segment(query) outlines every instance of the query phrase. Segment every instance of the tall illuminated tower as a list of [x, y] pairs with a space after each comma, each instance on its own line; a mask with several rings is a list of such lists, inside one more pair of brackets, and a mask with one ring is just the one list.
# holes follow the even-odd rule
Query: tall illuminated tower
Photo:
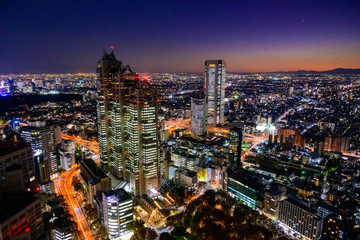
[[192, 97], [191, 100], [191, 129], [193, 133], [197, 136], [205, 136], [207, 132], [207, 118], [206, 120], [207, 115], [207, 111], [206, 98], [202, 96], [200, 97]]
[[111, 170], [115, 176], [120, 178], [127, 179], [126, 172], [126, 164], [127, 154], [125, 142], [125, 118], [126, 104], [128, 100], [129, 96], [129, 90], [135, 84], [134, 77], [139, 75], [133, 73], [129, 66], [121, 68], [119, 75], [119, 79], [114, 86], [114, 97], [110, 101], [110, 146], [111, 164], [110, 162]]
[[38, 177], [40, 182], [45, 182], [49, 180], [51, 175], [57, 172], [57, 165], [55, 157], [52, 153], [53, 149], [53, 144], [51, 136], [51, 127], [47, 126], [45, 121], [28, 121], [26, 127], [21, 127], [20, 134], [24, 141], [30, 143], [32, 147], [34, 154], [34, 163], [37, 177]]
[[111, 172], [119, 178], [125, 178], [126, 168], [125, 130], [125, 104], [129, 96], [129, 90], [134, 84], [134, 74], [129, 66], [123, 66], [121, 61], [117, 60], [112, 51], [109, 55], [105, 51], [102, 58], [98, 63], [98, 67], [100, 86], [99, 97], [97, 103], [98, 125], [100, 153], [100, 161], [102, 169], [106, 172]]
[[229, 137], [230, 143], [229, 141], [230, 157], [230, 164], [233, 170], [237, 170], [241, 165], [241, 153], [242, 149], [243, 133], [243, 129], [238, 127], [233, 127], [235, 128], [231, 128], [229, 133]]
[[116, 176], [129, 181], [131, 190], [136, 196], [149, 192], [153, 188], [158, 190], [159, 184], [159, 142], [158, 119], [158, 110], [157, 89], [151, 87], [147, 80], [148, 79], [140, 80], [138, 74], [133, 73], [129, 66], [123, 67], [122, 62], [116, 59], [113, 53], [109, 54], [105, 52], [103, 57], [98, 63], [98, 68], [100, 83], [99, 97], [97, 102], [98, 124], [100, 152], [100, 163], [104, 171], [111, 172]]
[[97, 111], [99, 140], [100, 158], [100, 163], [102, 168], [106, 172], [110, 170], [111, 161], [110, 142], [110, 119], [111, 121], [110, 108], [111, 110], [110, 101], [116, 97], [115, 90], [117, 85], [119, 85], [119, 72], [122, 67], [122, 62], [117, 60], [113, 53], [107, 54], [104, 50], [104, 55], [100, 61], [98, 61], [97, 70], [99, 74], [100, 86], [99, 93], [99, 97], [97, 103]]
[[126, 115], [125, 119], [126, 137], [126, 146], [129, 159], [127, 162], [127, 169], [129, 177], [130, 188], [135, 196], [143, 195], [153, 189], [158, 189], [160, 172], [159, 167], [159, 143], [158, 120], [158, 110], [157, 89], [151, 87], [151, 86], [146, 79], [141, 80], [137, 77], [135, 80], [135, 86], [131, 88], [129, 92], [130, 94], [129, 99], [126, 105]]
[[226, 62], [223, 60], [205, 60], [205, 94], [207, 98], [208, 102], [207, 116], [208, 125], [215, 126], [224, 123], [224, 112], [225, 94], [226, 72]]

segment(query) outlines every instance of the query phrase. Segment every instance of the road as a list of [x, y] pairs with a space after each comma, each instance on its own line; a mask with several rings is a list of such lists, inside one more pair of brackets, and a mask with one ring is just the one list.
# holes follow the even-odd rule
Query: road
[[99, 153], [99, 144], [98, 142], [94, 140], [90, 141], [91, 140], [85, 140], [77, 136], [67, 135], [62, 133], [61, 135], [62, 139], [69, 140], [71, 140], [75, 142], [76, 144], [81, 145], [90, 149], [94, 151], [95, 153]]
[[[190, 129], [191, 127], [190, 119], [183, 119], [185, 120], [175, 121], [166, 121], [165, 125], [165, 129], [170, 131], [174, 131], [176, 129]], [[216, 127], [208, 126], [207, 128], [208, 132], [217, 133], [222, 135], [226, 135], [229, 134], [231, 127], [226, 126], [222, 127]], [[255, 138], [259, 138], [261, 140], [265, 140], [266, 138], [249, 134], [245, 134], [245, 137]]]
[[[176, 121], [166, 121], [165, 125], [165, 129], [170, 131], [174, 131], [176, 129], [190, 129], [191, 125], [190, 124], [190, 119], [184, 119], [186, 120]], [[262, 142], [268, 139], [263, 137], [249, 134], [245, 134], [245, 136], [244, 140], [253, 142], [253, 144], [243, 155], [241, 159], [244, 160], [246, 156], [250, 155], [250, 151]], [[207, 129], [209, 133], [210, 132], [216, 133], [221, 135], [225, 135], [229, 134], [230, 128], [231, 127], [208, 127]], [[290, 111], [290, 110], [285, 113], [279, 118], [280, 120], [286, 116]]]
[[80, 145], [93, 151], [94, 151], [93, 158], [92, 158], [95, 162], [99, 164], [100, 158], [99, 149], [99, 145], [98, 141], [92, 140], [93, 141], [87, 140], [85, 140], [77, 136], [68, 135], [61, 133], [62, 139], [69, 140], [71, 140], [75, 142], [75, 144]]
[[54, 180], [55, 184], [55, 190], [57, 194], [63, 195], [65, 200], [69, 207], [69, 213], [74, 217], [74, 221], [76, 221], [78, 225], [78, 229], [81, 234], [80, 239], [85, 239], [90, 240], [95, 239], [92, 237], [92, 233], [88, 224], [81, 210], [75, 194], [72, 189], [72, 182], [75, 174], [79, 173], [79, 168], [80, 167], [76, 166], [61, 174], [58, 178]]

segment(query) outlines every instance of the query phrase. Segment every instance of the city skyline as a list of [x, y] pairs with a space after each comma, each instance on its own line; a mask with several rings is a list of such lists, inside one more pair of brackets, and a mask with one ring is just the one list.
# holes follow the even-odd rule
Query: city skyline
[[360, 239], [360, 27], [360, 1], [321, 0], [277, 0], [140, 1], [96, 0], [78, 1], [0, 1], [0, 161], [0, 240], [26, 239], [31, 240], [178, 240], [240, 240], [244, 239], [296, 240]]
[[225, 2], [215, 1], [207, 2], [206, 8], [202, 2], [183, 2], [174, 4], [162, 1], [142, 2], [134, 1], [125, 5], [119, 2], [110, 2], [97, 5], [95, 1], [67, 3], [49, 3], [45, 1], [29, 2], [24, 1], [20, 4], [1, 3], [2, 9], [6, 9], [1, 16], [0, 27], [3, 36], [0, 40], [0, 47], [4, 50], [0, 54], [0, 73], [46, 73], [95, 72], [94, 61], [100, 53], [100, 49], [113, 47], [120, 58], [127, 59], [128, 63], [140, 72], [202, 72], [203, 59], [223, 59], [228, 61], [228, 72], [260, 72], [310, 70], [322, 71], [337, 68], [360, 68], [360, 31], [356, 23], [360, 20], [359, 16], [356, 12], [360, 3], [355, 1], [294, 2], [290, 4], [283, 0], [275, 4], [264, 1]]

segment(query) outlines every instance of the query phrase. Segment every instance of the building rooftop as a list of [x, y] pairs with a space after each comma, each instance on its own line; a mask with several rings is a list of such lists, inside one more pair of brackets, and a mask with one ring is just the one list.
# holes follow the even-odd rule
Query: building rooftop
[[337, 207], [334, 206], [329, 204], [324, 201], [319, 201], [318, 203], [318, 207], [320, 207], [328, 210], [334, 213], [337, 213]]
[[265, 191], [267, 192], [274, 196], [277, 196], [282, 194], [282, 190], [281, 192], [277, 187], [273, 187]]
[[289, 197], [284, 200], [285, 201], [286, 201], [306, 211], [312, 214], [316, 214], [317, 212], [317, 211], [303, 204], [302, 203], [300, 199], [296, 199], [292, 197]]
[[124, 189], [120, 188], [119, 189], [103, 192], [104, 196], [109, 199], [112, 198], [112, 199], [116, 199], [117, 202], [121, 202], [125, 200], [131, 199], [131, 197]]
[[197, 176], [197, 173], [193, 171], [187, 169], [183, 169], [185, 170], [181, 171], [181, 173], [188, 177], [194, 178], [193, 177]]
[[241, 169], [240, 169], [235, 172], [229, 171], [228, 174], [229, 178], [230, 178], [234, 179], [242, 183], [255, 190], [259, 191], [260, 190], [264, 190], [265, 188], [265, 184], [263, 184], [273, 178], [259, 174], [249, 171]]
[[66, 219], [68, 218], [61, 217], [57, 219], [53, 222], [53, 224], [55, 229], [57, 229], [61, 231], [66, 231], [66, 230], [70, 231], [70, 224], [68, 220]]
[[21, 142], [2, 141], [1, 141], [0, 142], [0, 156], [2, 156], [19, 150], [26, 147], [32, 147], [29, 144]]
[[83, 165], [88, 169], [89, 169], [94, 177], [101, 178], [99, 179], [108, 177], [106, 173], [91, 159], [84, 159], [81, 163], [81, 165]]

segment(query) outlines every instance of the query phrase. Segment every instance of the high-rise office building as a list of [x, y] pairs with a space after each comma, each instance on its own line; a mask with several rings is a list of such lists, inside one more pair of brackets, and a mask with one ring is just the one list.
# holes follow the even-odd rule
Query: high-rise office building
[[230, 164], [233, 170], [235, 170], [239, 168], [241, 164], [241, 156], [242, 146], [243, 136], [243, 132], [242, 128], [235, 127], [230, 129], [229, 138], [230, 142], [229, 140], [230, 158]]
[[202, 136], [206, 135], [207, 131], [207, 109], [206, 98], [202, 97], [192, 97], [191, 100], [191, 129], [194, 134], [198, 136]]
[[214, 126], [224, 123], [224, 113], [225, 95], [226, 73], [226, 62], [223, 60], [205, 60], [205, 93], [208, 103], [207, 116], [208, 124]]
[[253, 174], [243, 170], [239, 170], [239, 172], [228, 172], [227, 183], [227, 191], [230, 196], [240, 200], [246, 205], [254, 209], [258, 206], [259, 198], [259, 192], [263, 190], [265, 186], [262, 185], [255, 177], [251, 176]]
[[99, 138], [100, 158], [101, 167], [106, 171], [108, 171], [110, 167], [111, 162], [110, 141], [110, 125], [111, 115], [109, 114], [110, 106], [110, 100], [115, 98], [118, 94], [114, 94], [116, 85], [119, 85], [119, 72], [122, 66], [122, 62], [117, 60], [113, 53], [109, 54], [108, 55], [105, 51], [102, 59], [98, 62], [97, 71], [99, 74], [100, 86], [99, 93], [99, 97], [97, 101], [97, 113]]
[[51, 135], [51, 128], [46, 125], [45, 121], [36, 121], [32, 122], [27, 122], [27, 126], [21, 128], [21, 132], [20, 134], [24, 141], [30, 143], [32, 147], [34, 154], [35, 159], [34, 160], [35, 169], [40, 181], [45, 181], [50, 180], [51, 174], [55, 174], [57, 171], [57, 164], [55, 156], [51, 154], [53, 150], [53, 143]]
[[119, 237], [127, 232], [126, 228], [133, 220], [133, 216], [132, 201], [131, 197], [124, 189], [120, 188], [115, 190], [103, 192], [102, 195], [103, 208], [104, 220], [105, 226], [108, 232], [110, 239], [114, 239]]
[[125, 137], [125, 122], [126, 120], [125, 109], [129, 96], [129, 92], [130, 88], [134, 85], [135, 78], [138, 78], [138, 74], [134, 74], [129, 66], [124, 66], [121, 70], [119, 77], [119, 81], [115, 88], [117, 96], [114, 97], [110, 102], [110, 133], [111, 155], [111, 168], [116, 176], [123, 178], [127, 178], [126, 173], [126, 158], [127, 160]]
[[142, 80], [136, 78], [135, 86], [130, 89], [130, 94], [129, 99], [126, 105], [126, 115], [125, 119], [126, 137], [126, 147], [129, 157], [127, 164], [127, 169], [129, 177], [130, 187], [135, 196], [143, 195], [148, 192], [153, 188], [158, 190], [160, 173], [159, 164], [159, 139], [158, 116], [158, 110], [157, 89], [151, 87], [147, 80]]
[[28, 144], [23, 143], [19, 143], [0, 141], [0, 178], [5, 178], [6, 168], [19, 164], [21, 165], [23, 177], [23, 183], [29, 183], [35, 180], [35, 175], [33, 155], [32, 147]]
[[105, 52], [102, 58], [98, 63], [97, 70], [99, 73], [100, 86], [99, 93], [99, 97], [97, 101], [98, 130], [99, 134], [100, 160], [101, 166], [105, 172], [111, 171], [116, 176], [120, 178], [125, 178], [126, 156], [124, 149], [125, 143], [125, 102], [129, 95], [129, 88], [134, 85], [134, 75], [129, 66], [123, 66], [121, 61], [117, 60], [113, 53], [109, 54]]
[[116, 176], [128, 180], [130, 184], [131, 191], [136, 195], [141, 195], [147, 192], [152, 188], [158, 188], [159, 184], [159, 142], [158, 119], [158, 109], [157, 90], [150, 85], [147, 80], [140, 80], [138, 74], [133, 73], [129, 66], [123, 67], [122, 62], [116, 59], [113, 53], [109, 54], [105, 52], [103, 57], [98, 63], [98, 69], [100, 81], [100, 86], [99, 97], [97, 105], [100, 154], [100, 161], [102, 169], [106, 172], [110, 171]]
[[9, 90], [10, 91], [8, 92], [13, 94], [15, 92], [16, 88], [14, 84], [14, 79], [8, 79]]

